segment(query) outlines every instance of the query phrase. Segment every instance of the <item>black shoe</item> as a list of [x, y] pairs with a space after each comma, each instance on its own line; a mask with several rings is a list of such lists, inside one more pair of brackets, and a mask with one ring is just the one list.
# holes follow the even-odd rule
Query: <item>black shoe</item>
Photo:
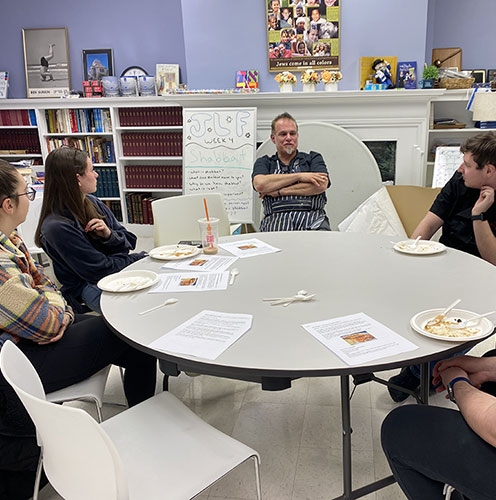
[[[404, 367], [399, 374], [390, 378], [388, 382], [412, 391], [416, 390], [420, 384], [420, 380], [412, 373], [409, 367]], [[393, 401], [397, 402], [401, 402], [405, 400], [410, 394], [394, 388], [388, 386], [388, 390], [391, 397]]]

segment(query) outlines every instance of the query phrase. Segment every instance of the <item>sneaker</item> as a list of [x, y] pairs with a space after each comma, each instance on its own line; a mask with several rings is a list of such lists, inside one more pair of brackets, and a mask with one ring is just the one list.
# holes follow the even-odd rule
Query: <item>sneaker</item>
[[[419, 379], [412, 373], [409, 367], [403, 367], [399, 374], [390, 378], [388, 382], [412, 391], [416, 390], [420, 383]], [[388, 386], [388, 391], [393, 401], [397, 402], [401, 402], [405, 400], [410, 394], [394, 388]]]

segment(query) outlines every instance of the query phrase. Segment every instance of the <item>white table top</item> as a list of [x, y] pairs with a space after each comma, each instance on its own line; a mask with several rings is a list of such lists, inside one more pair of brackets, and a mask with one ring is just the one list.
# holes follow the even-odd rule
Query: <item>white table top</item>
[[[279, 248], [282, 252], [240, 259], [233, 265], [240, 270], [235, 283], [225, 291], [148, 294], [148, 290], [129, 293], [103, 293], [101, 305], [105, 319], [114, 330], [130, 343], [163, 359], [180, 364], [185, 369], [238, 378], [245, 376], [286, 377], [341, 375], [378, 371], [433, 360], [463, 349], [464, 344], [432, 339], [416, 333], [409, 325], [410, 318], [422, 310], [444, 307], [461, 297], [460, 308], [483, 313], [494, 309], [494, 284], [496, 280], [496, 267], [478, 258], [449, 248], [441, 254], [418, 256], [399, 253], [393, 249], [389, 237], [365, 234], [309, 231], [248, 234], [226, 237], [223, 241], [257, 238]], [[416, 350], [353, 367], [349, 366], [302, 328], [302, 324], [353, 314], [363, 312], [419, 346]], [[213, 361], [149, 350], [148, 344], [204, 309], [234, 313], [249, 313], [253, 315], [252, 329]], [[272, 306], [262, 298], [292, 296], [301, 288], [317, 295], [314, 301], [292, 304], [288, 307]], [[127, 269], [149, 269], [158, 272], [171, 272], [160, 269], [164, 262], [146, 258], [135, 263]], [[172, 295], [179, 299], [178, 303], [141, 316], [139, 312], [159, 304]]]

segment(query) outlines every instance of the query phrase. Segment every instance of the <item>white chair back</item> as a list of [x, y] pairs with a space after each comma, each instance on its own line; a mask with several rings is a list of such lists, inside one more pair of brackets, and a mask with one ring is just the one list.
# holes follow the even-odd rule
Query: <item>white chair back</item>
[[13, 342], [7, 341], [0, 351], [0, 367], [5, 378], [18, 395], [36, 426], [38, 439], [42, 447], [44, 470], [51, 484], [62, 497], [72, 500], [127, 500], [128, 496], [126, 479], [123, 473], [120, 459], [113, 444], [94, 419], [84, 410], [51, 403], [46, 401], [42, 384], [37, 373], [27, 358]]
[[224, 204], [222, 195], [219, 193], [212, 193], [210, 194], [196, 194], [176, 196], [159, 199], [152, 202], [152, 209], [154, 221], [154, 246], [160, 246], [170, 244], [175, 244], [182, 240], [200, 240], [200, 232], [198, 223], [198, 219], [205, 217], [205, 213], [203, 199], [207, 200], [208, 209], [210, 217], [219, 219], [219, 236], [228, 236], [230, 233], [230, 225], [227, 213]]
[[[361, 140], [351, 133], [343, 128], [332, 124], [316, 122], [299, 123], [299, 150], [304, 152], [315, 151], [321, 153], [326, 163], [331, 181], [331, 187], [326, 191], [327, 200], [326, 211], [333, 230], [338, 230], [338, 224], [350, 214], [364, 201], [382, 186], [381, 176], [377, 163], [370, 151]], [[257, 158], [266, 154], [271, 155], [275, 153], [275, 147], [269, 137], [257, 150]]]

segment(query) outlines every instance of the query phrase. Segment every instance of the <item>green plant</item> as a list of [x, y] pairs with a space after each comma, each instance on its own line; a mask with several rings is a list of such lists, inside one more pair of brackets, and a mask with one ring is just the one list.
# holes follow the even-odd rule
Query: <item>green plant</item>
[[427, 65], [424, 67], [423, 74], [423, 78], [424, 80], [429, 79], [438, 79], [439, 77], [439, 71], [436, 65]]

